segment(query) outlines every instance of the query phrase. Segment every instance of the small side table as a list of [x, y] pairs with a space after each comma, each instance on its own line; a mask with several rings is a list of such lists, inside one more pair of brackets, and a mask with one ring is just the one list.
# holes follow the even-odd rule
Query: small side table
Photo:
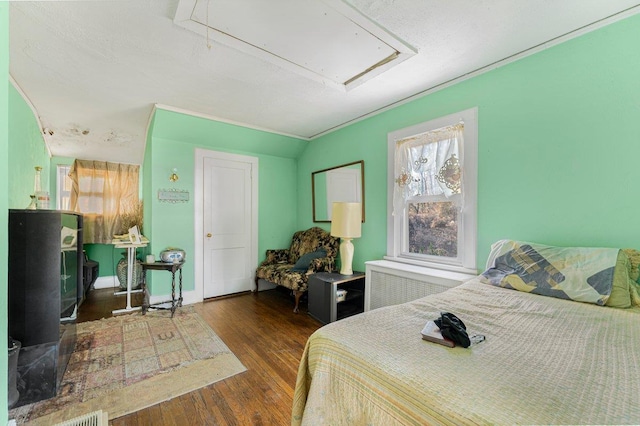
[[[321, 272], [309, 276], [308, 291], [308, 313], [313, 317], [323, 323], [333, 322], [364, 311], [365, 273], [355, 271], [353, 275], [343, 275], [334, 272], [330, 273], [325, 272]], [[346, 296], [344, 300], [338, 301], [337, 294], [337, 290], [346, 290]]]
[[[176, 308], [182, 306], [183, 297], [182, 296], [182, 267], [185, 262], [175, 263], [158, 262], [150, 263], [143, 262], [141, 264], [143, 271], [143, 278], [142, 287], [145, 295], [143, 304], [142, 305], [142, 310], [143, 316], [151, 306], [157, 309], [171, 309], [171, 318], [173, 318]], [[171, 286], [171, 300], [155, 303], [152, 306], [149, 302], [150, 298], [146, 284], [146, 274], [148, 270], [165, 270], [171, 272], [172, 277]], [[175, 281], [176, 272], [179, 272], [179, 296], [176, 300], [175, 287]], [[171, 303], [171, 308], [158, 306], [167, 303]]]

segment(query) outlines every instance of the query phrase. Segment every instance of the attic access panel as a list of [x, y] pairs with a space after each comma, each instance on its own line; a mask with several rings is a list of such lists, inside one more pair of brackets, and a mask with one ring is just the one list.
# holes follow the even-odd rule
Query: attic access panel
[[340, 0], [275, 0], [271, 1], [257, 0], [180, 0], [174, 19], [174, 23], [208, 38], [275, 64], [283, 68], [331, 86], [346, 90], [357, 86], [407, 59], [416, 53], [414, 49], [361, 14], [356, 9]]

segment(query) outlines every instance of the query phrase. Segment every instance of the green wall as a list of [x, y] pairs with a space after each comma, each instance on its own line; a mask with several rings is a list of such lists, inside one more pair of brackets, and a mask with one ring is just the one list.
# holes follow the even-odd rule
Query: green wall
[[361, 159], [365, 160], [366, 218], [361, 238], [355, 240], [354, 268], [363, 270], [365, 261], [382, 258], [386, 251], [387, 133], [402, 128], [476, 106], [479, 119], [478, 241], [478, 269], [483, 269], [491, 243], [504, 237], [558, 245], [629, 247], [640, 247], [640, 228], [635, 225], [640, 204], [632, 189], [635, 182], [640, 182], [640, 168], [636, 165], [640, 154], [640, 50], [637, 42], [640, 38], [640, 15], [636, 15], [489, 72], [428, 95], [312, 141], [298, 161], [298, 228], [313, 226], [309, 177], [313, 171]]
[[[144, 174], [145, 232], [151, 243], [148, 251], [158, 256], [160, 251], [169, 246], [179, 247], [186, 251], [188, 261], [183, 270], [186, 291], [194, 289], [194, 264], [192, 260], [196, 249], [194, 243], [194, 191], [195, 149], [199, 148], [258, 157], [259, 174], [258, 250], [259, 260], [263, 259], [267, 248], [288, 248], [293, 233], [297, 230], [296, 163], [295, 157], [301, 153], [307, 142], [297, 139], [159, 109], [155, 114], [152, 126], [152, 135], [145, 150]], [[189, 191], [190, 198], [188, 203], [160, 203], [157, 198], [157, 190], [171, 188]], [[153, 271], [150, 286], [153, 295], [168, 294], [170, 282], [163, 273]], [[179, 180], [175, 183], [169, 182], [168, 177], [173, 167], [178, 169]], [[153, 222], [146, 222], [152, 216]]]
[[305, 149], [307, 142], [291, 137], [279, 135], [263, 131], [179, 113], [158, 109], [155, 114], [156, 120], [153, 127], [153, 137], [159, 137], [164, 139], [181, 141], [191, 146], [198, 146], [202, 144], [214, 146], [217, 151], [260, 154], [285, 158], [297, 158]]
[[[11, 83], [7, 83], [9, 87], [9, 156], [11, 160], [9, 164], [9, 174], [11, 178], [9, 182], [9, 208], [24, 209], [30, 204], [30, 194], [34, 194], [35, 166], [41, 166], [41, 185], [43, 191], [50, 191], [49, 179], [50, 173], [50, 159], [40, 127], [30, 107]], [[55, 208], [55, 199], [50, 203], [50, 208]]]
[[[89, 259], [99, 262], [99, 277], [112, 276], [116, 276], [116, 266], [119, 260], [123, 258], [122, 253], [126, 253], [126, 250], [122, 249], [116, 249], [110, 244], [85, 244], [83, 248]], [[137, 252], [139, 258], [140, 256], [141, 252]]]
[[[8, 259], [8, 227], [9, 187], [8, 183], [9, 169], [9, 151], [8, 147], [9, 135], [8, 125], [9, 121], [9, 84], [0, 84], [0, 259]], [[0, 81], [9, 82], [9, 2], [0, 2]], [[8, 270], [6, 261], [1, 261], [0, 266], [0, 342], [8, 342], [7, 295], [7, 280]], [[3, 350], [0, 354], [0, 399], [0, 425], [6, 425], [8, 420], [7, 407], [7, 377], [5, 373], [8, 369], [7, 364], [7, 352]]]

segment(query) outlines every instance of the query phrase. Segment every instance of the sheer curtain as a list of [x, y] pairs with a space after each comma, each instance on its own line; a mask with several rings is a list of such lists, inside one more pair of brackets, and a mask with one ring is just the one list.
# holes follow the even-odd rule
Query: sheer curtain
[[126, 233], [128, 229], [134, 225], [142, 229], [142, 206], [139, 196], [139, 165], [133, 165], [87, 160], [75, 160], [71, 168], [69, 175], [72, 181], [72, 186], [70, 202], [70, 210], [83, 213], [84, 219], [83, 226], [85, 243], [111, 243], [113, 235]]
[[401, 214], [404, 209], [406, 200], [415, 197], [436, 196], [444, 196], [447, 200], [456, 195], [453, 199], [461, 203], [462, 173], [460, 158], [460, 150], [463, 143], [463, 136], [464, 126], [462, 122], [455, 125], [445, 127], [409, 137], [396, 142], [395, 154], [394, 215]]

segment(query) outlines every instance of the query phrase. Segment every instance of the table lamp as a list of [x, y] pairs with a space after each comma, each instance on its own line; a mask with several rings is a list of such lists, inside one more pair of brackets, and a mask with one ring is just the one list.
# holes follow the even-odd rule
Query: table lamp
[[354, 251], [354, 247], [351, 241], [354, 238], [359, 238], [361, 235], [362, 209], [361, 203], [349, 202], [334, 202], [332, 209], [331, 235], [335, 237], [341, 238], [340, 249], [340, 253], [341, 265], [340, 274], [345, 275], [353, 275], [352, 264]]

